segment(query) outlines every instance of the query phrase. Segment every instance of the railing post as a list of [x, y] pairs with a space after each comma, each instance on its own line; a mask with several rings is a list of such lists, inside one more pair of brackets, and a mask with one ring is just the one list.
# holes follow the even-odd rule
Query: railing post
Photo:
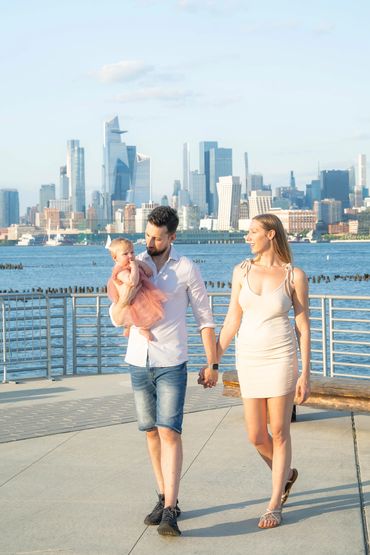
[[5, 383], [7, 382], [7, 366], [6, 345], [6, 326], [5, 311], [5, 307], [4, 303], [1, 303], [2, 311], [2, 333], [3, 359], [3, 378], [2, 382]]
[[65, 295], [63, 298], [63, 376], [67, 375], [67, 352], [68, 348], [67, 339], [67, 324], [68, 326], [67, 319], [67, 298]]
[[51, 316], [50, 309], [50, 299], [48, 294], [45, 295], [46, 307], [46, 340], [47, 362], [47, 375], [48, 379], [51, 379], [52, 369], [52, 361], [51, 357], [52, 357], [51, 334], [51, 324], [50, 320]]
[[326, 305], [326, 300], [324, 296], [321, 299], [321, 307], [322, 329], [322, 346], [323, 368], [323, 375], [326, 376], [328, 375], [327, 362], [327, 328]]
[[76, 298], [74, 294], [72, 297], [72, 371], [73, 375], [77, 375], [77, 355], [76, 334], [77, 330], [76, 321], [76, 313], [77, 309], [76, 304]]
[[333, 317], [333, 302], [332, 298], [328, 298], [329, 310], [329, 349], [330, 371], [330, 377], [334, 377], [334, 363], [333, 346], [334, 338]]
[[102, 366], [101, 355], [102, 351], [101, 346], [101, 298], [99, 294], [97, 294], [96, 303], [96, 308], [97, 314], [96, 312], [97, 324], [97, 373], [100, 374], [102, 373]]

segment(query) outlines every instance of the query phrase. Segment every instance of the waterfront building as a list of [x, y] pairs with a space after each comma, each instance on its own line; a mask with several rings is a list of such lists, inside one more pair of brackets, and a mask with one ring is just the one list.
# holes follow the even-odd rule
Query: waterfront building
[[209, 152], [210, 189], [210, 199], [208, 204], [209, 212], [217, 216], [219, 207], [217, 185], [220, 177], [228, 176], [232, 176], [232, 148], [212, 148]]
[[197, 170], [190, 172], [190, 180], [189, 189], [190, 199], [193, 204], [199, 207], [200, 212], [202, 216], [208, 213], [208, 209], [206, 199], [206, 178], [205, 174], [201, 174]]
[[[329, 170], [320, 172], [321, 190], [321, 195], [322, 199], [334, 199], [342, 202], [342, 209], [349, 207], [349, 174], [348, 170]], [[331, 224], [335, 222], [327, 222]]]
[[179, 211], [179, 230], [183, 231], [194, 230], [199, 230], [200, 218], [200, 211], [198, 206], [193, 205], [191, 206], [187, 205], [182, 207]]
[[8, 240], [19, 240], [22, 236], [27, 234], [28, 235], [33, 236], [38, 232], [39, 234], [40, 230], [37, 230], [34, 226], [26, 225], [13, 224], [7, 228], [7, 234]]
[[241, 185], [240, 178], [236, 176], [226, 176], [218, 178], [217, 189], [219, 202], [218, 217], [218, 230], [238, 229], [238, 226], [241, 193]]
[[85, 215], [83, 212], [73, 212], [73, 210], [70, 214], [69, 218], [67, 219], [69, 226], [70, 229], [85, 229], [86, 226]]
[[47, 230], [56, 230], [60, 227], [61, 223], [60, 214], [60, 209], [47, 207], [43, 211], [40, 215], [40, 227], [44, 227]]
[[328, 233], [331, 234], [337, 235], [348, 234], [349, 232], [349, 222], [340, 222], [332, 224], [328, 224]]
[[44, 210], [44, 209], [49, 207], [49, 204], [50, 200], [55, 200], [56, 197], [55, 184], [51, 183], [47, 184], [41, 185], [39, 192], [39, 211], [41, 214]]
[[252, 190], [248, 200], [249, 202], [249, 216], [251, 220], [257, 215], [266, 213], [271, 211], [272, 205], [272, 195], [271, 191]]
[[361, 211], [358, 215], [358, 234], [361, 235], [369, 235], [370, 237], [370, 208], [366, 209], [367, 210]]
[[140, 208], [136, 208], [135, 221], [135, 233], [144, 233], [146, 228], [147, 223], [147, 219], [150, 213], [153, 209], [159, 205], [153, 202], [149, 202], [147, 203], [143, 203]]
[[249, 204], [248, 200], [244, 199], [243, 198], [240, 202], [239, 212], [238, 229], [242, 231], [242, 230], [245, 231], [249, 230], [250, 223], [249, 212]]
[[[209, 212], [210, 211], [211, 203], [210, 178], [210, 150], [218, 148], [218, 141], [204, 141], [199, 143], [199, 173], [205, 175], [206, 183], [206, 201]], [[230, 176], [232, 173], [230, 171]]]
[[150, 202], [151, 193], [150, 189], [151, 183], [151, 159], [150, 157], [140, 153], [138, 153], [136, 157], [136, 164], [135, 162], [136, 169], [135, 180], [133, 181], [133, 185], [134, 197], [133, 201], [136, 206], [139, 207], [144, 203]]
[[271, 209], [270, 212], [276, 215], [280, 219], [282, 223], [284, 228], [288, 234], [298, 234], [310, 230], [315, 230], [316, 226], [316, 213], [312, 210], [299, 210], [301, 209], [291, 210]]
[[64, 165], [60, 167], [59, 178], [59, 198], [62, 199], [69, 199], [69, 180], [67, 174], [67, 167], [68, 166]]
[[0, 228], [6, 228], [13, 224], [19, 224], [19, 195], [18, 190], [14, 189], [0, 189]]
[[199, 224], [199, 229], [202, 230], [213, 231], [217, 231], [218, 229], [218, 219], [213, 217], [206, 216], [205, 218], [201, 218]]
[[67, 143], [67, 175], [69, 182], [69, 195], [71, 210], [75, 212], [81, 212], [85, 214], [86, 205], [85, 184], [85, 171], [84, 148], [80, 147], [80, 143], [79, 140], [69, 140]]
[[189, 191], [186, 189], [180, 189], [178, 193], [177, 199], [177, 203], [178, 209], [183, 208], [181, 207], [186, 206], [190, 205], [190, 198]]
[[315, 201], [313, 209], [316, 215], [316, 221], [321, 223], [323, 225], [323, 229], [327, 229], [329, 224], [337, 223], [341, 221], [343, 212], [342, 205], [341, 201], [334, 199], [323, 199], [320, 201]]
[[25, 223], [31, 225], [31, 226], [35, 226], [36, 225], [36, 221], [37, 207], [35, 206], [31, 206], [33, 207], [27, 207], [26, 212]]
[[135, 233], [136, 227], [135, 222], [136, 208], [135, 204], [126, 204], [124, 208], [124, 233], [129, 234]]

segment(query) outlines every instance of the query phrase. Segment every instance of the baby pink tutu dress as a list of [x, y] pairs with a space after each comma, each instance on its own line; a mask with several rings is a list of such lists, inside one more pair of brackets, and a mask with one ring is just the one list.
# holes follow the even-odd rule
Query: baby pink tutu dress
[[[123, 310], [123, 325], [127, 327], [134, 325], [142, 328], [149, 329], [157, 322], [163, 318], [164, 314], [164, 309], [162, 303], [166, 301], [167, 297], [163, 292], [156, 288], [146, 275], [143, 269], [139, 267], [139, 282], [138, 286], [141, 286], [131, 304], [127, 305]], [[125, 271], [121, 266], [115, 265], [107, 285], [107, 292], [109, 297], [112, 302], [116, 303], [119, 298], [118, 292], [112, 280], [118, 280], [117, 276], [120, 272]]]

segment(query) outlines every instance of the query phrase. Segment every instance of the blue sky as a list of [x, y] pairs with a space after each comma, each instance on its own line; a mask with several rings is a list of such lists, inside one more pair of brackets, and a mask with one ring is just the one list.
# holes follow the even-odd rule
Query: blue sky
[[316, 0], [309, 2], [262, 0], [111, 0], [103, 1], [72, 0], [0, 0], [0, 187], [16, 187], [20, 190], [22, 207], [34, 201], [41, 183], [58, 182], [59, 166], [65, 163], [66, 140], [79, 138], [85, 150], [87, 192], [101, 187], [103, 121], [118, 113], [122, 128], [129, 130], [125, 140], [152, 158], [153, 195], [156, 200], [172, 191], [173, 180], [182, 176], [182, 143], [188, 141], [191, 146], [191, 169], [198, 168], [198, 143], [202, 140], [217, 140], [221, 146], [234, 148], [234, 175], [244, 176], [242, 152], [249, 152], [250, 171], [263, 173], [266, 182], [276, 186], [288, 184], [290, 169], [294, 170], [299, 188], [316, 176], [319, 161], [322, 169], [343, 169], [354, 163], [359, 152], [370, 155], [369, 46], [370, 3], [366, 1]]

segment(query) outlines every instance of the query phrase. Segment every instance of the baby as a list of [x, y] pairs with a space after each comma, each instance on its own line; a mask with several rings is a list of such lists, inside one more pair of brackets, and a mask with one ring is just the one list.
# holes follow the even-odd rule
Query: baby
[[150, 329], [155, 323], [162, 319], [164, 314], [163, 303], [166, 299], [166, 295], [152, 284], [149, 278], [151, 277], [153, 273], [150, 267], [145, 263], [135, 259], [133, 244], [131, 241], [124, 238], [117, 238], [110, 243], [109, 248], [112, 257], [115, 263], [112, 273], [107, 285], [107, 290], [109, 298], [115, 303], [118, 301], [119, 295], [116, 287], [115, 282], [120, 285], [124, 284], [129, 288], [135, 288], [134, 297], [131, 301], [131, 304], [126, 305], [123, 310], [123, 324], [125, 328], [124, 335], [128, 337], [131, 324], [137, 326], [141, 334], [145, 336], [147, 340], [153, 340], [154, 337]]

